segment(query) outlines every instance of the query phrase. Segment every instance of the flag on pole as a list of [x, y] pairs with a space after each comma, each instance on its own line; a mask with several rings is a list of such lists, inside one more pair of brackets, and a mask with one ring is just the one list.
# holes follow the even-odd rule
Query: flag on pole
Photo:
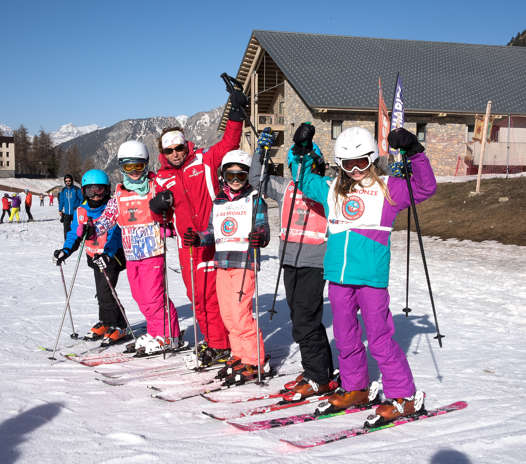
[[[399, 73], [397, 76], [397, 81], [394, 95], [393, 100], [393, 104], [391, 116], [391, 122], [390, 131], [400, 127], [404, 127], [405, 117], [405, 111], [403, 97], [402, 87], [402, 83]], [[394, 156], [398, 156], [400, 151], [389, 147], [389, 153]]]
[[379, 156], [387, 156], [389, 153], [388, 149], [389, 149], [387, 138], [389, 131], [389, 118], [388, 113], [383, 96], [381, 84], [381, 80], [380, 77], [378, 81], [379, 89], [379, 95], [378, 100], [379, 104], [378, 113], [378, 140]]

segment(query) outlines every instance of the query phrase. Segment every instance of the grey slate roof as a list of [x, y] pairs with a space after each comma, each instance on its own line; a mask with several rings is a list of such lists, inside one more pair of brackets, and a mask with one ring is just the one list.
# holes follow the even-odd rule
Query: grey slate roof
[[399, 70], [402, 79], [406, 109], [411, 110], [469, 113], [484, 113], [488, 99], [492, 101], [492, 113], [526, 115], [526, 47], [496, 46], [469, 44], [355, 37], [255, 30], [253, 34], [263, 48], [267, 51], [308, 106], [312, 108], [333, 108], [378, 109], [378, 77], [382, 78], [382, 85], [387, 108], [391, 110], [396, 76]]

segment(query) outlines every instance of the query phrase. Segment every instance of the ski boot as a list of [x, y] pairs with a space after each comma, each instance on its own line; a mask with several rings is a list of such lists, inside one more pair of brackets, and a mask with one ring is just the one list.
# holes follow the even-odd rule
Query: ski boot
[[110, 327], [109, 324], [106, 324], [101, 321], [100, 321], [96, 323], [84, 337], [84, 340], [89, 341], [95, 341], [100, 339], [103, 338], [106, 333]]
[[129, 339], [130, 334], [127, 328], [109, 327], [107, 332], [104, 334], [104, 338], [101, 345], [106, 346], [114, 344], [121, 343]]
[[360, 407], [370, 407], [380, 403], [379, 394], [379, 382], [373, 381], [368, 389], [347, 391], [340, 387], [326, 401], [322, 401], [318, 406], [315, 412], [315, 415], [326, 415], [345, 410], [349, 408]]
[[152, 337], [150, 335], [146, 333], [136, 338], [136, 340], [126, 345], [124, 352], [125, 353], [133, 353], [137, 351], [140, 347], [144, 346], [145, 342], [148, 337]]
[[227, 377], [233, 374], [234, 370], [233, 370], [235, 366], [239, 365], [241, 362], [241, 358], [240, 358], [236, 356], [231, 356], [226, 362], [224, 367], [219, 370], [216, 376], [217, 379], [222, 379]]
[[370, 428], [384, 425], [394, 421], [402, 417], [416, 417], [426, 412], [424, 406], [424, 394], [422, 391], [418, 391], [410, 397], [404, 398], [387, 399], [375, 410], [376, 414], [369, 416], [363, 425]]
[[282, 391], [284, 394], [284, 392], [293, 390], [299, 382], [300, 383], [304, 378], [304, 373], [300, 373], [295, 379], [284, 384]]
[[198, 353], [198, 357], [200, 365], [199, 367], [208, 367], [217, 364], [226, 363], [230, 356], [230, 349], [216, 349], [208, 347], [200, 353]]
[[323, 395], [335, 391], [339, 386], [337, 380], [329, 380], [329, 382], [323, 384], [319, 384], [316, 382], [306, 377], [304, 377], [290, 390], [291, 396], [290, 400], [298, 400], [314, 396]]
[[144, 357], [159, 354], [166, 350], [170, 348], [170, 344], [169, 339], [166, 339], [162, 336], [158, 336], [154, 337], [148, 334], [145, 334], [149, 336], [141, 340], [139, 348], [136, 344], [136, 352], [135, 357]]
[[[239, 363], [232, 368], [233, 371], [232, 374], [225, 378], [223, 384], [224, 386], [241, 385], [249, 381], [253, 380], [258, 379], [258, 367], [254, 365]], [[267, 378], [272, 375], [272, 370], [270, 366], [270, 356], [267, 355], [265, 359], [264, 363], [261, 367], [261, 379]]]

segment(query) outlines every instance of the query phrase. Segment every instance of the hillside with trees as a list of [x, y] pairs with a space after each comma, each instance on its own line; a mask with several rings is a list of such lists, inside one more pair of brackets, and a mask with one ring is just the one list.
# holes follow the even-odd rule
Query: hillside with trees
[[81, 174], [86, 170], [92, 168], [92, 162], [88, 159], [83, 161], [81, 156], [77, 147], [73, 146], [67, 149], [63, 149], [53, 145], [50, 134], [42, 130], [37, 135], [30, 137], [26, 128], [22, 124], [19, 128], [14, 130], [13, 134], [16, 151], [15, 176], [20, 177], [56, 177], [65, 173], [71, 173], [75, 179], [80, 179]]
[[511, 39], [509, 43], [506, 45], [511, 46], [526, 46], [526, 30], [516, 34], [516, 36], [515, 37]]

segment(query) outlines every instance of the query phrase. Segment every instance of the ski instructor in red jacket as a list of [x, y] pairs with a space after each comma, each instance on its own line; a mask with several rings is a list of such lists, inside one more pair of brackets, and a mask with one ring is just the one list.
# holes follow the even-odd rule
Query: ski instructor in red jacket
[[[183, 129], [176, 127], [163, 130], [159, 142], [159, 161], [161, 165], [155, 180], [162, 191], [151, 200], [150, 207], [154, 213], [165, 217], [167, 222], [174, 222], [178, 238], [179, 260], [188, 298], [192, 298], [190, 259], [190, 249], [183, 246], [183, 234], [190, 228], [195, 231], [200, 232], [207, 229], [213, 201], [219, 189], [218, 170], [226, 153], [239, 147], [247, 99], [242, 92], [234, 90], [230, 97], [231, 109], [223, 137], [220, 141], [206, 151], [196, 148], [194, 144], [186, 139]], [[214, 267], [215, 246], [192, 248], [196, 317], [205, 341], [198, 349], [201, 365], [210, 365], [227, 360], [230, 355], [228, 333], [221, 318], [216, 292], [216, 271]]]

